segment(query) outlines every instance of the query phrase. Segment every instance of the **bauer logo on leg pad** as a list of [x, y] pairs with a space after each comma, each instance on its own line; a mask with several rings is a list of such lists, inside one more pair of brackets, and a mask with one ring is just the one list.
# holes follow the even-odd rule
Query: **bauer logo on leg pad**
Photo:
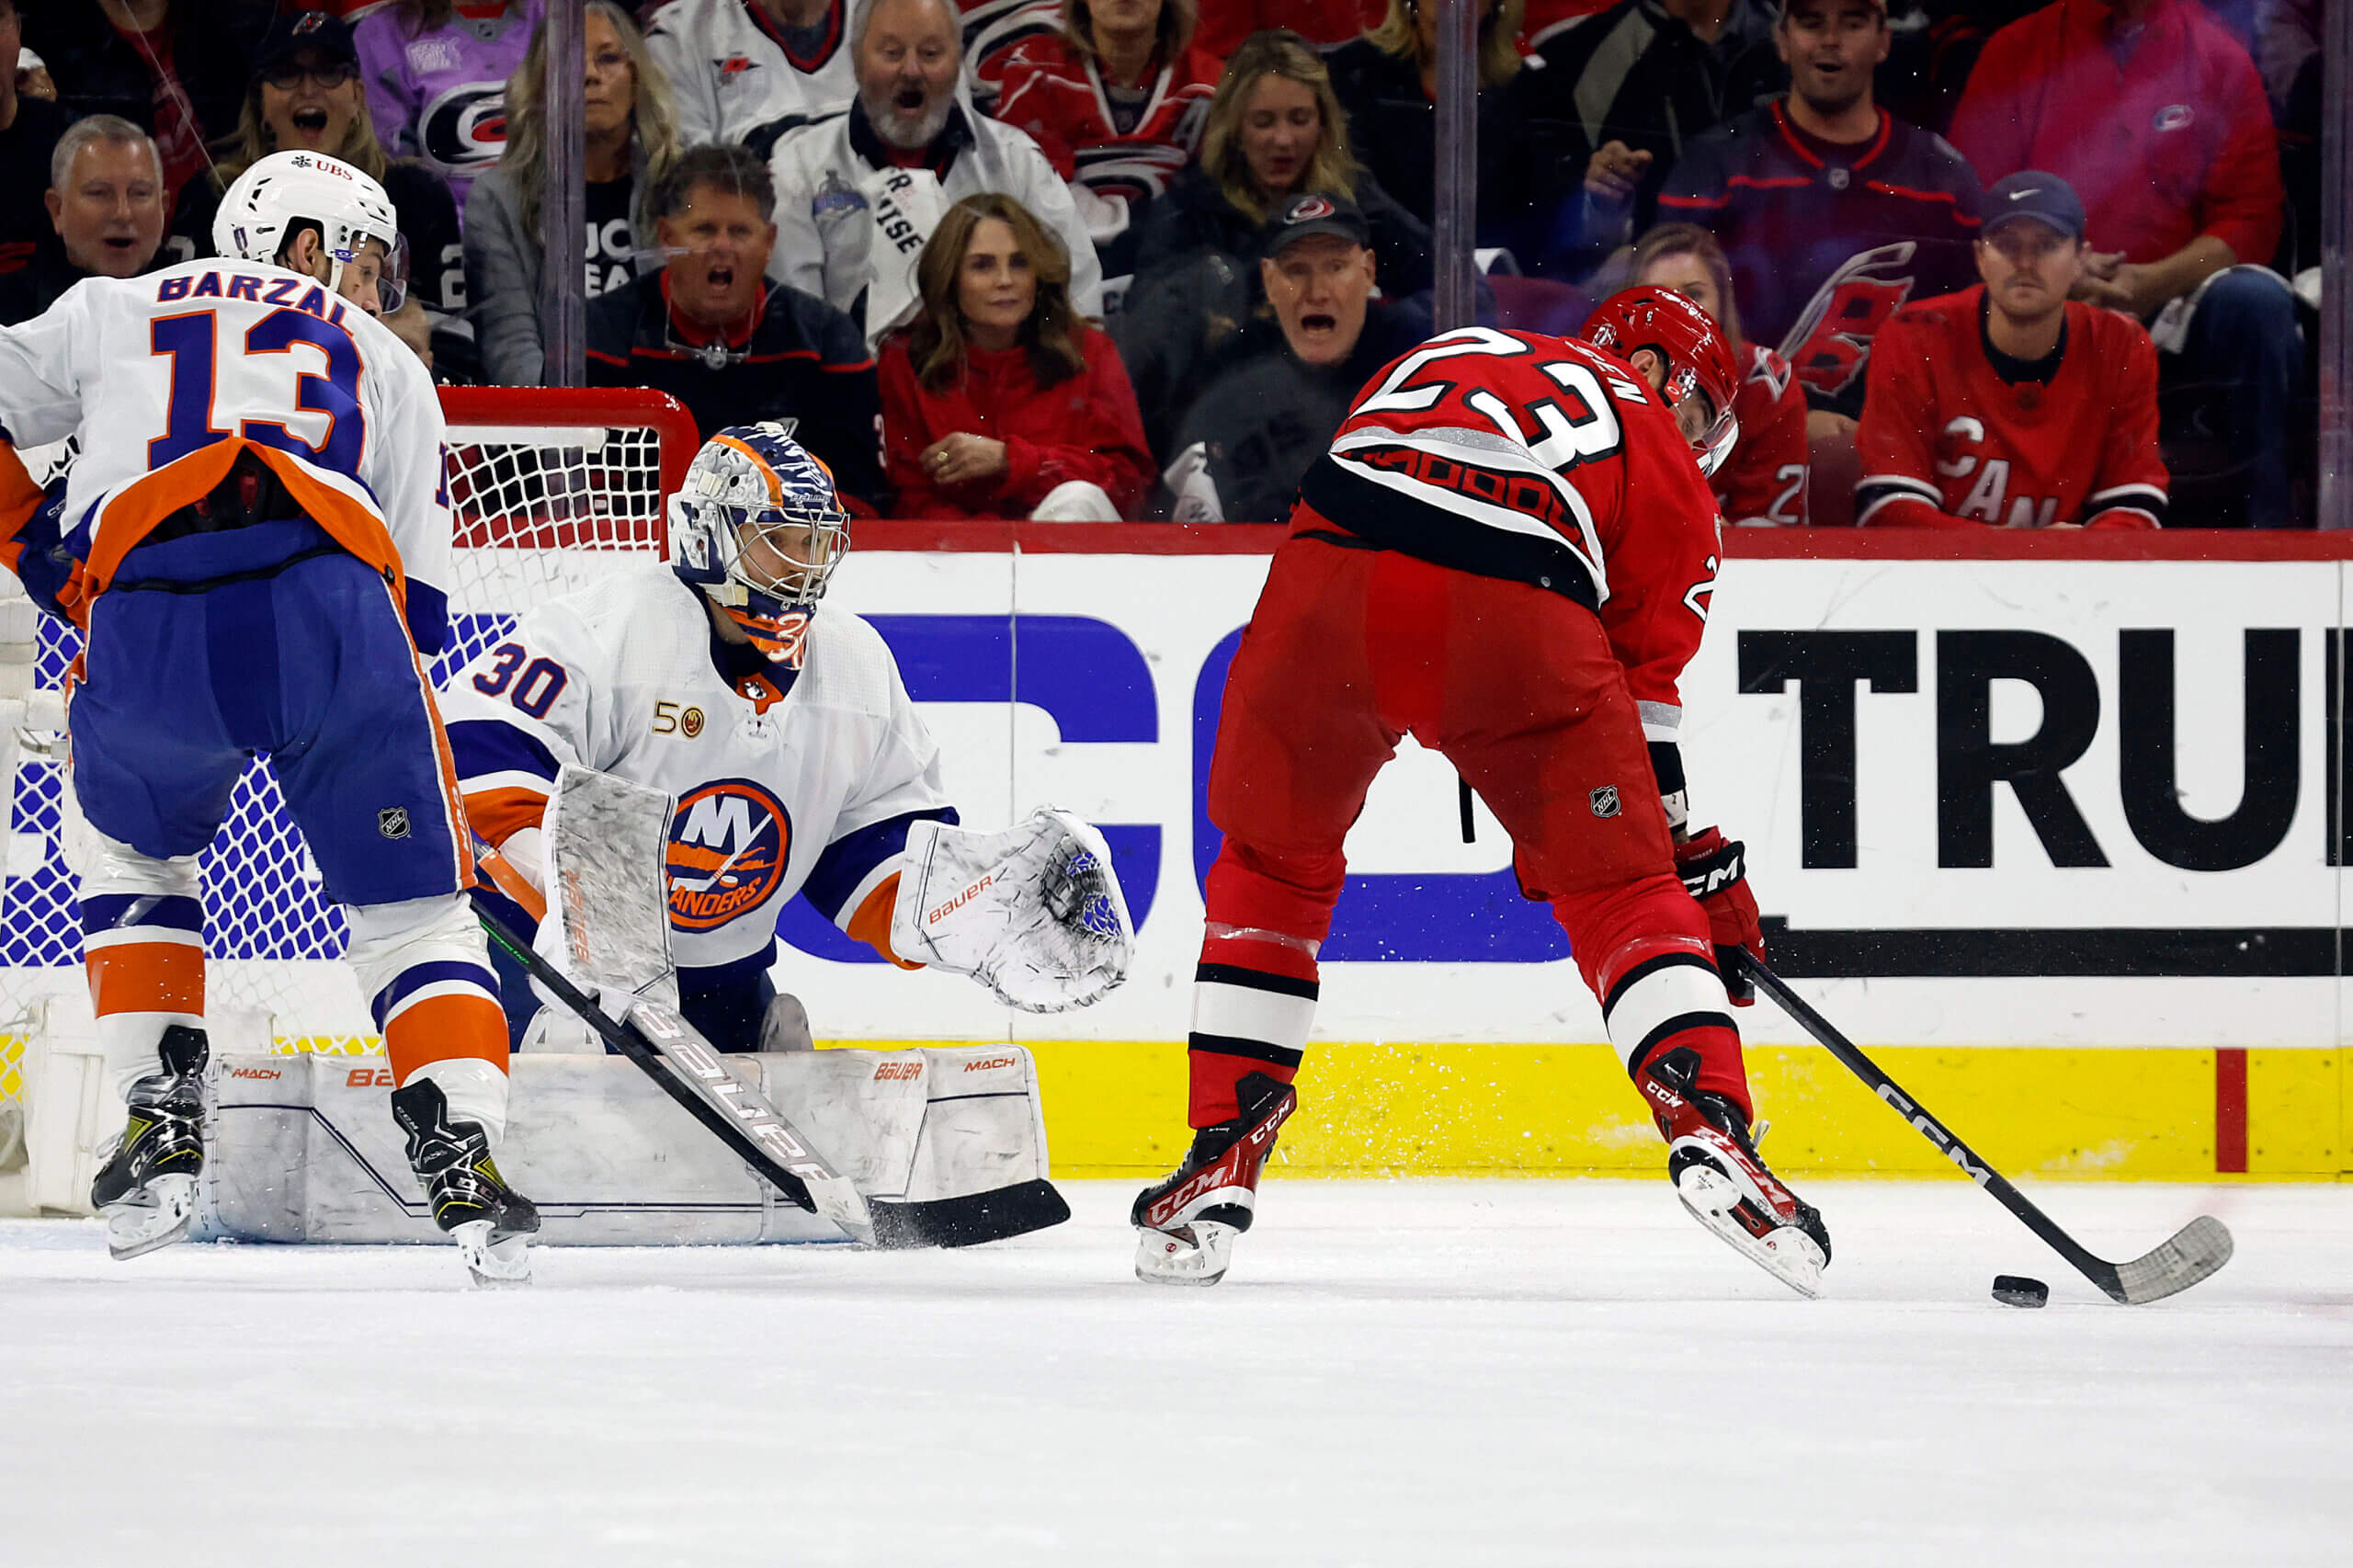
[[1609, 785], [1594, 789], [1589, 795], [1591, 812], [1596, 818], [1608, 819], [1619, 816], [1621, 809], [1620, 798], [1617, 786]]
[[402, 840], [410, 837], [411, 828], [409, 814], [404, 807], [392, 807], [380, 811], [378, 818], [380, 835], [389, 840]]

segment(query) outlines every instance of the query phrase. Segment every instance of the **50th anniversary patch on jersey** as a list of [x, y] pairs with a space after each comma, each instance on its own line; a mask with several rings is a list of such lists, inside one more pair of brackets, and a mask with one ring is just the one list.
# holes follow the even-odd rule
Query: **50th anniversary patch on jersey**
[[792, 829], [786, 810], [774, 793], [750, 779], [730, 778], [705, 784], [680, 799], [669, 830], [665, 863], [672, 926], [680, 931], [715, 930], [767, 901], [780, 883], [789, 855]]

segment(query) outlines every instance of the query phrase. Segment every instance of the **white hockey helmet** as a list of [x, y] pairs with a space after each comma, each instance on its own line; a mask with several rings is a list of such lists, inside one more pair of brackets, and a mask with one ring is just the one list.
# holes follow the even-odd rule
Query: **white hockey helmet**
[[394, 207], [379, 181], [347, 164], [309, 151], [274, 153], [255, 162], [226, 189], [213, 222], [213, 242], [218, 255], [258, 262], [273, 262], [301, 224], [315, 225], [331, 263], [329, 288], [340, 289], [345, 267], [370, 239], [381, 244], [385, 257], [380, 283], [381, 308], [386, 314], [398, 310], [405, 296], [408, 257]]
[[[703, 444], [668, 507], [671, 562], [677, 574], [724, 608], [772, 618], [795, 606], [813, 606], [849, 546], [848, 520], [827, 468], [792, 438], [790, 422], [770, 421], [722, 429]], [[779, 537], [786, 530], [808, 529], [807, 542]]]

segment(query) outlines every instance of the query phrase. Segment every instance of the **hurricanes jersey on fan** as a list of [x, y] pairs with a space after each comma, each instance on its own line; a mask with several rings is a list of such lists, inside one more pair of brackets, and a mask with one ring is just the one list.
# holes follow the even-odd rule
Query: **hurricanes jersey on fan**
[[665, 857], [674, 951], [683, 970], [771, 962], [778, 916], [796, 892], [851, 935], [886, 952], [897, 869], [909, 826], [919, 819], [956, 820], [941, 787], [938, 750], [908, 698], [889, 649], [870, 625], [849, 612], [824, 608], [801, 624], [797, 648], [777, 662], [735, 645], [733, 674], [722, 674], [705, 597], [660, 563], [647, 562], [589, 588], [527, 610], [511, 632], [450, 678], [443, 707], [468, 816], [478, 837], [495, 845], [541, 822], [561, 763], [576, 763], [666, 790], [677, 800]]
[[1856, 520], [1859, 525], [2047, 527], [2063, 522], [2110, 528], [2154, 528], [2165, 521], [2169, 477], [2158, 446], [2155, 350], [2141, 324], [2119, 312], [2069, 301], [2054, 363], [2040, 362], [2017, 380], [2006, 379], [1988, 357], [1984, 326], [1984, 290], [1981, 287], [1906, 308], [1882, 332], [1858, 439], [1860, 466]]
[[848, 41], [856, 11], [865, 0], [831, 0], [820, 25], [798, 35], [779, 26], [756, 0], [671, 0], [648, 22], [647, 49], [667, 72], [675, 97], [680, 145], [750, 142], [764, 154], [778, 134], [810, 115], [839, 107], [856, 96], [857, 85]]
[[240, 448], [250, 445], [278, 473], [307, 514], [346, 548], [382, 573], [404, 572], [411, 585], [410, 619], [420, 645], [433, 652], [450, 576], [451, 529], [443, 483], [444, 418], [427, 371], [388, 328], [310, 278], [267, 264], [204, 259], [126, 279], [94, 278], [76, 285], [38, 319], [0, 330], [0, 439], [25, 446], [78, 434], [81, 451], [69, 478], [61, 526], [70, 550], [86, 562], [88, 592], [101, 591], [126, 551], [165, 517], [211, 491]]
[[1733, 526], [1803, 526], [1809, 521], [1809, 459], [1805, 400], [1788, 360], [1760, 344], [1746, 345], [1745, 375], [1735, 391], [1733, 406], [1740, 426], [1735, 450], [1712, 479], [1723, 518]]
[[1831, 143], [1812, 136], [1791, 121], [1780, 100], [1734, 118], [1693, 141], [1670, 173], [1659, 201], [1659, 214], [1697, 223], [1714, 233], [1728, 256], [1744, 334], [1773, 347], [1793, 367], [1812, 407], [1859, 415], [1873, 335], [1904, 303], [1964, 287], [1976, 276], [1971, 246], [1978, 232], [1979, 181], [1968, 165], [1944, 140], [1880, 111], [1878, 134], [1862, 143]]
[[1443, 566], [1535, 585], [1594, 608], [1626, 674], [1651, 742], [1675, 743], [1680, 725], [1679, 674], [1699, 645], [1716, 571], [1721, 523], [1718, 507], [1671, 413], [1626, 363], [1584, 341], [1472, 326], [1436, 336], [1376, 374], [1354, 404], [1325, 456], [1307, 471], [1292, 517], [1293, 532], [1341, 531]]

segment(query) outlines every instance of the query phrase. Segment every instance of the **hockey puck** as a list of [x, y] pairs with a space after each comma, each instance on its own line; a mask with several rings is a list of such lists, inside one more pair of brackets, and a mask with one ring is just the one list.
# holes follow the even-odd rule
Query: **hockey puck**
[[2040, 1308], [2047, 1304], [2050, 1290], [2045, 1282], [2031, 1278], [2000, 1274], [1993, 1280], [1992, 1294], [1995, 1300], [2006, 1305], [2022, 1308]]

